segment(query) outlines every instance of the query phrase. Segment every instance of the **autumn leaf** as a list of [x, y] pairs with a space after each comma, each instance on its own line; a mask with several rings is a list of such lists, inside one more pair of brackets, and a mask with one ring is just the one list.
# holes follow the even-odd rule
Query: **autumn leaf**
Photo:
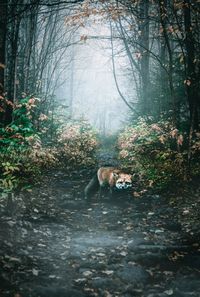
[[154, 182], [155, 181], [151, 180], [149, 182], [149, 187], [152, 187]]
[[165, 139], [164, 135], [161, 135], [159, 138], [160, 142], [163, 144], [164, 144], [166, 139]]
[[156, 124], [152, 124], [151, 127], [153, 130], [158, 131], [159, 131], [159, 132], [163, 130]]
[[173, 295], [174, 292], [173, 289], [169, 289], [169, 290], [164, 291], [165, 294], [169, 296]]
[[188, 86], [192, 85], [191, 84], [191, 80], [187, 79], [188, 80], [184, 80], [184, 84], [186, 84]]
[[44, 114], [41, 113], [39, 117], [40, 122], [41, 121], [44, 121], [48, 119], [48, 117]]
[[6, 67], [5, 64], [0, 63], [0, 68], [6, 69], [4, 68]]
[[184, 138], [183, 139], [183, 135], [179, 135], [177, 140], [177, 144], [182, 146]]
[[178, 134], [178, 129], [173, 129], [170, 133], [170, 134], [172, 138], [176, 138]]
[[6, 100], [6, 104], [9, 106], [14, 107], [14, 105], [12, 101], [8, 100]]
[[136, 197], [140, 197], [140, 193], [139, 193], [135, 191], [134, 190], [133, 196]]
[[91, 276], [93, 273], [90, 271], [84, 271], [83, 274], [85, 277]]

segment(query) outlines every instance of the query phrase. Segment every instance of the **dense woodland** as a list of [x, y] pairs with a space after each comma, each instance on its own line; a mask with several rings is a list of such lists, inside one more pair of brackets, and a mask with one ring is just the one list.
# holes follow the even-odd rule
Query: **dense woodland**
[[[0, 0], [0, 297], [178, 297], [200, 297], [200, 92], [200, 0]], [[107, 184], [97, 180], [101, 176], [107, 176]], [[96, 173], [101, 166], [115, 166], [98, 171], [105, 174]]]
[[[124, 167], [128, 167], [148, 176], [149, 185], [159, 183], [158, 173], [163, 171], [162, 181], [166, 179], [166, 183], [176, 178], [187, 179], [192, 174], [198, 174], [200, 142], [199, 123], [200, 101], [200, 0], [161, 0], [157, 1], [143, 0], [84, 1], [0, 0], [0, 112], [1, 172], [3, 176], [1, 180], [1, 189], [10, 191], [16, 188], [25, 177], [31, 182], [42, 168], [64, 162], [66, 168], [72, 166], [88, 166], [95, 163], [94, 156], [98, 141], [95, 132], [85, 121], [73, 123], [73, 97], [70, 91], [73, 87], [73, 77], [72, 79], [66, 105], [61, 105], [55, 95], [55, 91], [63, 82], [63, 72], [68, 70], [70, 75], [72, 68], [72, 46], [84, 44], [90, 39], [98, 37], [77, 34], [78, 30], [96, 22], [100, 27], [103, 22], [109, 29], [110, 35], [103, 37], [110, 40], [110, 58], [112, 62], [114, 79], [120, 100], [128, 107], [127, 128], [119, 133], [117, 144], [120, 159]], [[128, 91], [125, 96], [120, 87], [120, 78], [117, 74], [117, 62], [120, 55], [126, 59], [126, 68], [123, 73], [128, 83]], [[115, 45], [120, 42], [120, 47]]]

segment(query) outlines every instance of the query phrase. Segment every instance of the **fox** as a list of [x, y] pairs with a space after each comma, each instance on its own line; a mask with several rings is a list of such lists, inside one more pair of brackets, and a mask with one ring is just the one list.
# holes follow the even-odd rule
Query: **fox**
[[113, 190], [116, 186], [117, 189], [124, 190], [130, 189], [132, 186], [132, 175], [130, 174], [124, 173], [121, 169], [113, 167], [100, 167], [94, 177], [90, 180], [89, 184], [85, 187], [84, 192], [85, 197], [86, 199], [90, 197], [95, 192], [99, 189], [99, 198], [103, 197], [102, 196], [103, 188], [107, 187], [108, 185], [110, 196], [111, 198], [113, 195]]

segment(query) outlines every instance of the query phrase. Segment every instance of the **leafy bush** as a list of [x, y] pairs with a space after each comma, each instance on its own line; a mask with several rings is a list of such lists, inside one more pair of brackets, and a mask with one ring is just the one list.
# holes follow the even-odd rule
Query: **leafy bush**
[[78, 167], [85, 166], [89, 166], [95, 164], [95, 152], [98, 144], [97, 142], [97, 138], [95, 133], [89, 124], [85, 121], [80, 121], [82, 122], [77, 122], [69, 123], [61, 127], [61, 128], [58, 134], [59, 152], [59, 157], [65, 168], [70, 168], [74, 166]]
[[13, 116], [13, 120], [11, 124], [0, 129], [0, 158], [1, 162], [0, 167], [0, 190], [6, 192], [12, 191], [19, 186], [26, 185], [32, 182], [41, 172], [43, 168], [49, 167], [55, 164], [57, 160], [54, 154], [55, 154], [54, 150], [42, 147], [42, 144], [39, 136], [34, 129], [33, 119], [35, 112], [36, 105], [39, 100], [33, 97], [28, 97], [21, 99], [14, 107]]
[[[158, 123], [148, 124], [141, 118], [136, 125], [128, 127], [121, 133], [118, 139], [119, 158], [124, 166], [129, 167], [134, 171], [140, 174], [144, 178], [146, 185], [151, 186], [153, 185], [159, 188], [167, 186], [170, 182], [184, 180], [187, 178], [188, 168], [188, 138], [186, 133], [182, 133], [176, 129], [168, 122], [163, 121]], [[196, 162], [194, 162], [195, 157], [199, 156], [200, 148], [200, 137], [198, 136], [192, 146], [192, 172], [197, 174], [198, 162], [198, 158], [196, 158]]]
[[41, 136], [45, 137], [40, 128], [39, 134], [35, 128], [40, 123], [43, 131], [46, 124], [48, 129], [49, 128], [46, 116], [38, 112], [37, 105], [40, 100], [33, 97], [27, 97], [22, 99], [14, 106], [13, 119], [12, 123], [6, 127], [0, 128], [0, 162], [0, 191], [8, 192], [12, 191], [18, 187], [28, 186], [38, 179], [44, 169], [52, 168], [54, 166], [64, 167], [66, 169], [74, 169], [74, 167], [87, 166], [94, 164], [95, 160], [94, 156], [97, 145], [96, 135], [88, 123], [81, 121], [67, 124], [57, 129], [57, 133], [53, 140], [59, 145], [52, 147], [46, 147], [41, 140]]
[[[53, 150], [46, 148], [38, 148], [30, 147], [25, 150], [15, 149], [12, 148], [12, 153], [8, 154], [9, 153], [0, 153], [0, 160], [6, 160], [1, 163], [0, 170], [1, 175], [0, 182], [0, 190], [5, 192], [9, 192], [19, 187], [25, 187], [30, 186], [33, 182], [37, 180], [40, 175], [45, 168], [49, 168], [57, 164], [57, 160], [55, 154]], [[10, 148], [7, 149], [10, 150]]]

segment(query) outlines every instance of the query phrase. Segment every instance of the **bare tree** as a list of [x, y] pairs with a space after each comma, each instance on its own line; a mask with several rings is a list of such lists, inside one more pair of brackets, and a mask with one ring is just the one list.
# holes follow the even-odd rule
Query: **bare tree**
[[3, 94], [4, 90], [4, 78], [5, 60], [6, 37], [7, 25], [7, 1], [1, 0], [0, 3], [0, 96]]

